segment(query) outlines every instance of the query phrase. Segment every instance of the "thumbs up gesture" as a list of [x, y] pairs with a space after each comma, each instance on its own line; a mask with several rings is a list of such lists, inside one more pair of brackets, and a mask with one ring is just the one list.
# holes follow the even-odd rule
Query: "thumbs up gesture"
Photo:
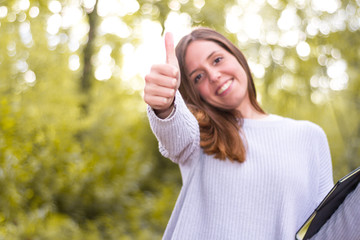
[[176, 57], [173, 37], [171, 33], [166, 33], [165, 38], [166, 60], [166, 64], [156, 64], [151, 67], [150, 73], [145, 76], [144, 100], [149, 106], [153, 108], [158, 117], [162, 118], [166, 118], [171, 112], [173, 108], [173, 104], [176, 91], [180, 84], [180, 73], [179, 68], [178, 61]]

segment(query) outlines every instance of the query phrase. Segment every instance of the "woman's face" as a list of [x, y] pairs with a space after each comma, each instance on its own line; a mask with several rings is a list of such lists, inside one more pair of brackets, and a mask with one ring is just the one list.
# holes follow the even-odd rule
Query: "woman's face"
[[246, 73], [235, 57], [215, 42], [203, 40], [198, 40], [190, 43], [186, 51], [185, 57], [186, 73], [189, 80], [193, 82], [201, 97], [211, 105], [220, 108], [230, 110], [235, 109], [246, 112], [246, 109], [251, 109], [251, 106], [248, 94], [248, 81]]

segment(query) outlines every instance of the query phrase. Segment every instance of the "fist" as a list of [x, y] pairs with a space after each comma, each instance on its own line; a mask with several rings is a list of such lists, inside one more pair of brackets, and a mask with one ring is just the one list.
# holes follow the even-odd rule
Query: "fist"
[[174, 43], [173, 37], [171, 33], [166, 33], [165, 38], [166, 59], [166, 63], [162, 64], [156, 64], [151, 67], [150, 73], [145, 76], [144, 100], [149, 106], [153, 108], [158, 115], [162, 115], [165, 117], [170, 114], [173, 107], [173, 103], [176, 91], [180, 85], [180, 74], [178, 62], [175, 52]]

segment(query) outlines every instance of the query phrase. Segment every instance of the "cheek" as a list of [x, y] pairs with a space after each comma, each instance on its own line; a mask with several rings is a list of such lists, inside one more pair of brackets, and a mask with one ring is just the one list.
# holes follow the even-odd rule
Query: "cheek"
[[241, 69], [241, 71], [239, 73], [241, 80], [246, 83], [248, 82], [248, 78], [246, 73], [244, 69]]
[[197, 90], [202, 98], [206, 100], [210, 94], [210, 90], [208, 85], [205, 83], [200, 83], [202, 84], [198, 84], [196, 87]]

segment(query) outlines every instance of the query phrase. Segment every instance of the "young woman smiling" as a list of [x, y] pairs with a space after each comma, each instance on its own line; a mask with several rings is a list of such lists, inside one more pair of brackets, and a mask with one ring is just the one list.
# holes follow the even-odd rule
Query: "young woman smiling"
[[255, 87], [251, 73], [245, 58], [238, 48], [222, 35], [210, 29], [198, 28], [182, 38], [175, 49], [171, 33], [165, 35], [166, 63], [153, 65], [150, 72], [145, 78], [144, 99], [148, 106], [148, 115], [151, 127], [159, 142], [159, 149], [163, 155], [179, 165], [183, 182], [182, 188], [164, 235], [163, 239], [199, 240], [218, 239], [245, 239], [249, 240], [268, 239], [294, 239], [296, 231], [333, 186], [332, 171], [330, 153], [325, 133], [319, 126], [307, 121], [300, 121], [265, 113], [257, 102]]

